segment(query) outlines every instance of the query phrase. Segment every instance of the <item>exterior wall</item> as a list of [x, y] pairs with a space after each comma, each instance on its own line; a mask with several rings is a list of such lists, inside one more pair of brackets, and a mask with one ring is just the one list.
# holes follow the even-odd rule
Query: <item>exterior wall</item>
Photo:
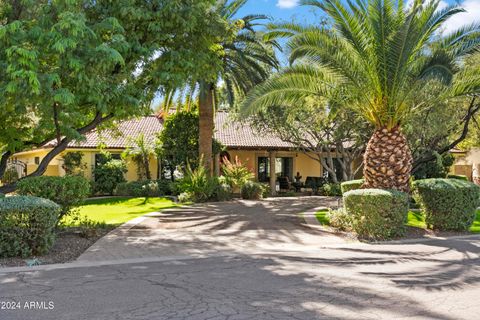
[[[95, 155], [99, 153], [99, 150], [69, 149], [67, 151], [63, 152], [53, 159], [48, 166], [44, 175], [49, 176], [61, 176], [65, 175], [65, 171], [63, 169], [63, 155], [68, 152], [73, 151], [80, 151], [83, 153], [83, 157], [82, 161], [85, 167], [84, 170], [84, 176], [91, 181], [93, 178], [93, 171], [95, 164]], [[27, 152], [17, 154], [12, 157], [27, 164], [27, 174], [29, 174], [36, 170], [39, 166], [35, 164], [35, 158], [38, 156], [40, 161], [46, 156], [50, 149], [40, 149]], [[134, 181], [138, 180], [137, 169], [136, 164], [131, 159], [127, 159], [127, 165], [128, 171], [125, 175], [126, 181]], [[150, 170], [152, 175], [152, 179], [156, 179], [158, 174], [158, 166], [156, 158], [152, 157], [150, 160]], [[121, 154], [122, 150], [106, 150], [113, 154]]]
[[454, 163], [450, 169], [451, 174], [461, 175], [465, 175], [471, 180], [473, 180], [474, 168], [480, 166], [480, 148], [473, 148], [468, 151], [464, 152], [457, 152], [453, 153], [455, 159]]

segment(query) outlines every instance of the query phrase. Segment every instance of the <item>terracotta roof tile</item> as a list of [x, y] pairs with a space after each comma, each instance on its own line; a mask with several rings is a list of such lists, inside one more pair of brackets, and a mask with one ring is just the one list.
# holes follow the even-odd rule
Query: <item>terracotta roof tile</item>
[[233, 148], [295, 148], [293, 144], [286, 142], [273, 135], [264, 134], [260, 134], [247, 124], [234, 121], [228, 118], [228, 113], [224, 112], [217, 112], [215, 124], [215, 130], [214, 137], [225, 146]]
[[[153, 144], [157, 135], [163, 128], [163, 120], [155, 116], [148, 116], [140, 118], [119, 122], [117, 130], [104, 130], [102, 131], [94, 130], [86, 134], [84, 140], [80, 141], [74, 141], [69, 144], [67, 148], [98, 148], [99, 145], [104, 144], [106, 148], [119, 149], [127, 148], [132, 145], [132, 140], [143, 133], [147, 141]], [[273, 135], [259, 134], [247, 124], [236, 122], [230, 119], [227, 112], [217, 112], [215, 123], [215, 130], [214, 137], [226, 147], [235, 148], [295, 148], [293, 144], [283, 141], [279, 138]], [[55, 146], [55, 141], [52, 141], [45, 146], [50, 147]]]

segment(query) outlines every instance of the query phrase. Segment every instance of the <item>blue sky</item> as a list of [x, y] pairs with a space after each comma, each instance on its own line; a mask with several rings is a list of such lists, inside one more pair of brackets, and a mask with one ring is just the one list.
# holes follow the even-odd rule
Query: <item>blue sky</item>
[[[265, 14], [277, 20], [283, 20], [310, 23], [314, 23], [320, 19], [321, 15], [320, 10], [309, 7], [299, 6], [299, 0], [250, 0], [241, 10], [238, 15], [240, 17], [250, 13]], [[440, 0], [440, 7], [446, 6], [449, 4], [459, 3], [468, 11], [465, 13], [459, 14], [446, 23], [446, 31], [452, 31], [465, 24], [471, 23], [475, 21], [480, 22], [480, 0]], [[413, 0], [404, 0], [408, 3], [413, 2]]]

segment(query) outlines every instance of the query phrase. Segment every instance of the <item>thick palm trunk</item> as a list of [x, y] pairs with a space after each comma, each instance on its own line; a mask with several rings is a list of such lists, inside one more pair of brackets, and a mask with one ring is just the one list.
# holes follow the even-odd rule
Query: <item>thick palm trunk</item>
[[213, 88], [212, 84], [202, 82], [200, 85], [199, 112], [199, 156], [203, 159], [204, 165], [210, 174], [212, 173], [212, 156], [213, 158], [212, 152], [214, 121], [213, 116], [214, 112], [213, 97]]
[[395, 189], [405, 192], [409, 192], [409, 180], [412, 167], [412, 155], [406, 139], [398, 126], [390, 130], [383, 128], [376, 130], [368, 143], [364, 157], [364, 177], [365, 179], [364, 188]]

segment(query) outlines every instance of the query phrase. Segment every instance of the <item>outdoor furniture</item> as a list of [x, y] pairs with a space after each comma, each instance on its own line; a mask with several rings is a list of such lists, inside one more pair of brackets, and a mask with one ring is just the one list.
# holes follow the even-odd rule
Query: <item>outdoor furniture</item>
[[288, 177], [278, 177], [277, 180], [279, 183], [279, 188], [280, 190], [284, 190], [288, 191], [290, 190], [292, 186], [290, 181]]
[[301, 190], [304, 186], [304, 184], [300, 181], [296, 181], [292, 183], [293, 188], [294, 186], [295, 192], [301, 192]]

